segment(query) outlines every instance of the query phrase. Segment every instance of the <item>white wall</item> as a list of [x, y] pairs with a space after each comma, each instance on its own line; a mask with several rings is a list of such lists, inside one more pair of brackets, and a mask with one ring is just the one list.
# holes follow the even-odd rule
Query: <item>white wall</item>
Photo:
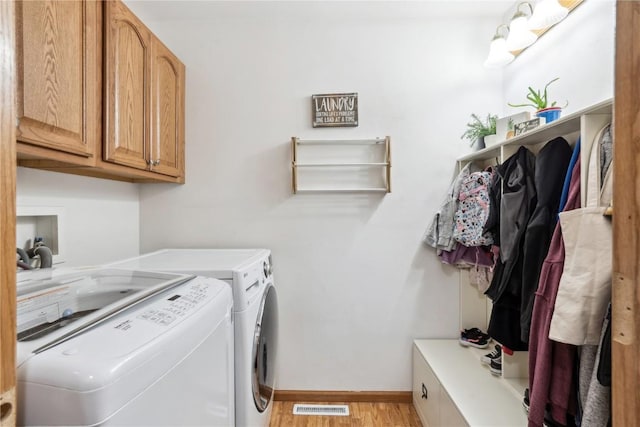
[[[158, 185], [141, 187], [141, 250], [148, 251], [163, 247], [267, 247], [273, 250], [280, 308], [279, 389], [352, 390], [410, 390], [411, 340], [417, 337], [455, 337], [458, 329], [458, 272], [441, 264], [432, 251], [422, 245], [421, 238], [445, 192], [455, 167], [455, 158], [470, 150], [459, 138], [471, 112], [498, 111], [501, 101], [501, 74], [481, 67], [495, 26], [493, 19], [464, 19], [438, 10], [452, 5], [448, 2], [128, 2], [133, 11], [181, 58], [187, 68], [186, 125], [187, 136], [186, 184], [182, 186]], [[393, 192], [388, 195], [291, 195], [289, 138], [363, 138], [391, 135]], [[359, 128], [311, 129], [310, 96], [316, 93], [359, 92], [360, 124]]]
[[76, 266], [98, 264], [139, 254], [139, 199], [138, 184], [132, 184], [24, 168], [18, 168], [17, 179], [17, 207], [38, 207], [57, 208], [61, 213], [64, 232], [60, 238], [64, 240], [64, 266]]
[[614, 52], [615, 0], [590, 0], [582, 3], [560, 24], [549, 31], [513, 62], [504, 68], [504, 80], [505, 112], [511, 114], [524, 109], [505, 106], [507, 102], [519, 104], [526, 101], [527, 87], [531, 86], [535, 89], [542, 89], [546, 83], [557, 77], [561, 78], [549, 86], [549, 100], [557, 100], [560, 106], [568, 100], [568, 106], [564, 109], [563, 114], [569, 114], [614, 96]]
[[[17, 205], [59, 207], [64, 209], [68, 265], [100, 263], [167, 246], [222, 247], [264, 246], [273, 249], [281, 310], [280, 389], [408, 390], [410, 386], [410, 344], [413, 337], [454, 337], [458, 331], [457, 272], [441, 265], [420, 239], [453, 173], [454, 159], [469, 150], [459, 138], [470, 112], [507, 111], [506, 102], [522, 100], [528, 85], [539, 86], [557, 76], [561, 79], [550, 88], [553, 98], [569, 100], [568, 113], [613, 95], [613, 1], [589, 0], [503, 71], [481, 69], [498, 18], [454, 18], [477, 2], [127, 2], [187, 65], [187, 185], [142, 185], [139, 204], [138, 185], [18, 168]], [[393, 193], [387, 196], [291, 195], [289, 137], [354, 138], [391, 134], [393, 146]], [[360, 98], [360, 127], [352, 129], [311, 129], [309, 103], [310, 94], [357, 90]]]

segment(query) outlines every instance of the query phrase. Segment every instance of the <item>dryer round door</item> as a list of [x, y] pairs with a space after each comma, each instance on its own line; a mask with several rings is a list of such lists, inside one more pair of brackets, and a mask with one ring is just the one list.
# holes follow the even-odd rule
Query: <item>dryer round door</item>
[[260, 309], [258, 314], [253, 346], [252, 357], [252, 388], [255, 405], [259, 412], [264, 412], [267, 408], [272, 398], [274, 390], [276, 353], [278, 328], [277, 305], [277, 296], [274, 286], [270, 284], [265, 291], [261, 303]]

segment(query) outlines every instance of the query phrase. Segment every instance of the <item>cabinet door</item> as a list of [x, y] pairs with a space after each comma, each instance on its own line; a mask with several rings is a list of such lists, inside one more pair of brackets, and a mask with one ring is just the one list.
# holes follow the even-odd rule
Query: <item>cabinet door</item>
[[102, 54], [101, 37], [101, 4], [97, 1], [39, 1], [29, 0], [16, 2], [18, 84], [17, 89], [17, 139], [28, 144], [49, 148], [84, 157], [93, 157], [101, 135], [101, 58]]
[[460, 413], [452, 400], [448, 394], [444, 389], [440, 389], [440, 422], [442, 426], [455, 427], [467, 427], [468, 425]]
[[424, 425], [431, 427], [437, 427], [441, 425], [440, 420], [440, 384], [418, 349], [414, 346], [413, 353], [413, 398], [414, 406]]
[[149, 88], [151, 48], [151, 33], [137, 17], [120, 1], [105, 1], [105, 95], [105, 132], [103, 160], [140, 169], [147, 169], [150, 157], [148, 152], [149, 140], [148, 126], [150, 102]]
[[151, 129], [150, 133], [151, 141], [151, 171], [177, 177], [184, 175], [184, 92], [185, 70], [184, 65], [154, 36], [152, 41], [151, 80]]
[[16, 166], [15, 91], [16, 70], [13, 56], [5, 52], [11, 52], [15, 45], [14, 16], [16, 3], [4, 0], [0, 5], [0, 26], [2, 33], [0, 37], [0, 95], [0, 233], [0, 301], [0, 426], [16, 426], [16, 401], [15, 397], [16, 383], [16, 264], [14, 253], [16, 244]]

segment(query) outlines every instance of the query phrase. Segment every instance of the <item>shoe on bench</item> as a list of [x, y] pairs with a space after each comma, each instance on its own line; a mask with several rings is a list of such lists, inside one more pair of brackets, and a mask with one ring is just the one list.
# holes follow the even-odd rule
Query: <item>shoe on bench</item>
[[481, 362], [487, 365], [490, 365], [492, 360], [500, 359], [502, 355], [502, 349], [501, 345], [497, 344], [496, 344], [493, 351], [482, 356], [481, 358]]

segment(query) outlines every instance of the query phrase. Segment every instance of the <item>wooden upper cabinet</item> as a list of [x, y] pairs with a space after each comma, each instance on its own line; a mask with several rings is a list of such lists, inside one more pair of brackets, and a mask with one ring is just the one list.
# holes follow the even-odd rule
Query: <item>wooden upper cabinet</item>
[[184, 175], [184, 93], [185, 67], [159, 40], [154, 39], [152, 43], [152, 81], [151, 153], [151, 167], [153, 171], [172, 176], [178, 177]]
[[137, 17], [119, 1], [106, 1], [105, 6], [105, 121], [104, 160], [140, 169], [149, 169], [149, 132], [150, 94], [149, 89], [151, 46], [151, 33]]
[[184, 93], [185, 67], [145, 26], [120, 0], [105, 2], [105, 133], [103, 160], [111, 163], [135, 168], [183, 180], [184, 174]]
[[56, 157], [55, 152], [51, 157], [87, 165], [87, 159], [95, 159], [96, 150], [101, 138], [101, 79], [102, 39], [101, 6], [99, 1], [53, 1], [28, 0], [16, 2], [17, 68], [18, 72], [17, 87], [17, 138], [22, 144], [18, 145], [18, 153], [47, 148], [79, 157]]
[[165, 182], [184, 183], [184, 105], [185, 67], [127, 7], [121, 0], [25, 0], [16, 2], [17, 68], [18, 73], [17, 128], [17, 153], [20, 166], [135, 182]]

